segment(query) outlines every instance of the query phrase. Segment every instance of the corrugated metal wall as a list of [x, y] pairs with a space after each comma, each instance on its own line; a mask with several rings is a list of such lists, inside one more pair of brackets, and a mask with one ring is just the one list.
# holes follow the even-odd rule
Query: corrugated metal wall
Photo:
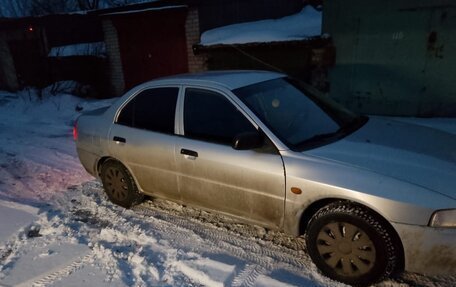
[[330, 70], [330, 96], [361, 113], [388, 115], [424, 116], [456, 116], [456, 2], [449, 0], [372, 0], [368, 1], [356, 0], [346, 0], [344, 1], [324, 1], [324, 10], [323, 31], [330, 34], [336, 47], [336, 66]]

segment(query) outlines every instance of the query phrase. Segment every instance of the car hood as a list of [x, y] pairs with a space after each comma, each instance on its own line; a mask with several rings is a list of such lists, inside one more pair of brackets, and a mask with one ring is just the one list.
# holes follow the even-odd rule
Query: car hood
[[372, 117], [362, 128], [350, 135], [334, 143], [304, 152], [305, 154], [323, 158], [359, 168], [365, 169], [403, 181], [423, 187], [456, 200], [456, 135], [430, 128], [396, 121]]

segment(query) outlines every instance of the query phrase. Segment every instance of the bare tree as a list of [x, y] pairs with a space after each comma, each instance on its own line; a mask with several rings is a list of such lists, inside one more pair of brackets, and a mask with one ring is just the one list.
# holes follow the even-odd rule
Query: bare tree
[[101, 8], [105, 8], [122, 6], [133, 3], [152, 1], [153, 0], [0, 0], [0, 17], [20, 17], [29, 16], [44, 15], [76, 11], [85, 10], [92, 10]]
[[75, 5], [74, 0], [32, 0], [32, 8], [30, 14], [34, 16], [40, 15], [44, 15], [60, 13], [75, 11], [78, 7]]
[[0, 16], [7, 17], [20, 17], [42, 15], [58, 13], [67, 12], [78, 10], [79, 7], [76, 5], [75, 0], [0, 0]]
[[105, 3], [107, 7], [115, 7], [124, 6], [130, 4], [142, 2], [150, 2], [147, 0], [105, 0]]
[[30, 15], [29, 13], [31, 10], [32, 4], [34, 0], [19, 0], [15, 1], [11, 0], [2, 0], [0, 6], [0, 16], [5, 17], [21, 17]]
[[100, 8], [100, 0], [77, 0], [78, 5], [80, 10], [92, 10]]

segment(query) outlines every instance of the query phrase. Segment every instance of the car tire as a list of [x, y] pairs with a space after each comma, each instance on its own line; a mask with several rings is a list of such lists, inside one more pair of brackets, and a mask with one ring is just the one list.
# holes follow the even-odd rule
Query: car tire
[[145, 196], [139, 191], [133, 178], [130, 173], [124, 165], [117, 161], [113, 160], [109, 160], [102, 164], [101, 174], [101, 178], [104, 189], [109, 199], [114, 203], [125, 208], [129, 208], [133, 206], [142, 202]]
[[350, 285], [361, 286], [369, 285], [390, 276], [398, 268], [400, 255], [399, 245], [387, 223], [378, 216], [367, 209], [355, 204], [346, 202], [335, 202], [324, 207], [317, 211], [309, 222], [306, 234], [306, 243], [309, 254], [315, 264], [327, 277]]

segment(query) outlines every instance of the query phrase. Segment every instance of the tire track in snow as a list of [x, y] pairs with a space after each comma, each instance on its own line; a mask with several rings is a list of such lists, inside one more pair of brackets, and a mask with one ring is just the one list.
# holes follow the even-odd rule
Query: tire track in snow
[[28, 286], [37, 287], [44, 287], [49, 285], [55, 282], [63, 279], [68, 276], [72, 274], [83, 267], [84, 265], [88, 264], [94, 260], [94, 253], [92, 252], [85, 256], [74, 261], [70, 264], [63, 268], [56, 270], [52, 270], [45, 274], [41, 274], [38, 276], [20, 284], [17, 284], [16, 287], [30, 287]]
[[6, 259], [13, 251], [13, 250], [9, 248], [4, 248], [6, 249], [0, 249], [0, 264], [4, 264], [3, 263]]
[[310, 262], [310, 258], [302, 251], [294, 250], [283, 246], [277, 245], [274, 242], [253, 237], [246, 237], [221, 227], [217, 227], [210, 223], [206, 223], [194, 218], [185, 218], [179, 215], [173, 214], [166, 210], [149, 205], [147, 206], [141, 205], [134, 208], [135, 211], [139, 210], [143, 215], [166, 221], [185, 229], [190, 230], [197, 234], [204, 239], [213, 239], [211, 241], [229, 244], [233, 246], [239, 247], [250, 253], [262, 254], [269, 258], [274, 259], [300, 268], [308, 266], [304, 261]]
[[[81, 206], [86, 206], [85, 201], [98, 202], [96, 210], [90, 208], [84, 211], [79, 211], [78, 214], [85, 214], [85, 217], [93, 218], [100, 222], [102, 228], [107, 226], [101, 223], [108, 221], [114, 222], [118, 219], [123, 222], [107, 228], [115, 228], [117, 232], [128, 234], [129, 230], [140, 230], [144, 235], [154, 238], [168, 240], [173, 248], [182, 249], [195, 252], [226, 255], [243, 260], [253, 266], [257, 266], [257, 273], [252, 273], [251, 277], [245, 277], [246, 282], [258, 276], [260, 269], [267, 273], [277, 270], [284, 270], [306, 279], [315, 280], [312, 273], [316, 271], [311, 265], [310, 260], [303, 251], [293, 250], [283, 246], [279, 246], [272, 242], [254, 237], [246, 237], [231, 231], [230, 225], [223, 222], [218, 226], [193, 217], [189, 218], [176, 213], [173, 209], [162, 208], [149, 201], [135, 207], [129, 211], [117, 207], [106, 201], [99, 183], [92, 183], [81, 190], [85, 198], [81, 200]], [[250, 286], [247, 282], [243, 283], [240, 276], [236, 281], [239, 286]], [[199, 240], [204, 244], [189, 244], [189, 241]], [[179, 206], [188, 215], [190, 208]], [[317, 279], [317, 284], [326, 285]], [[231, 225], [239, 225], [233, 221]]]
[[255, 282], [259, 275], [264, 275], [268, 273], [267, 270], [262, 267], [258, 265], [254, 265], [246, 264], [246, 265], [242, 271], [235, 277], [231, 283], [231, 287], [250, 287], [254, 286]]
[[149, 206], [140, 205], [134, 208], [134, 211], [146, 217], [151, 217], [160, 220], [164, 223], [170, 224], [171, 229], [174, 225], [197, 234], [200, 237], [207, 243], [213, 245], [215, 251], [233, 256], [247, 261], [265, 270], [271, 272], [277, 269], [282, 269], [295, 274], [300, 277], [304, 277], [314, 280], [312, 275], [310, 259], [303, 253], [280, 246], [276, 246], [271, 242], [263, 242], [250, 238], [245, 238], [239, 235], [229, 231], [202, 223], [192, 218], [183, 218], [159, 209]]

